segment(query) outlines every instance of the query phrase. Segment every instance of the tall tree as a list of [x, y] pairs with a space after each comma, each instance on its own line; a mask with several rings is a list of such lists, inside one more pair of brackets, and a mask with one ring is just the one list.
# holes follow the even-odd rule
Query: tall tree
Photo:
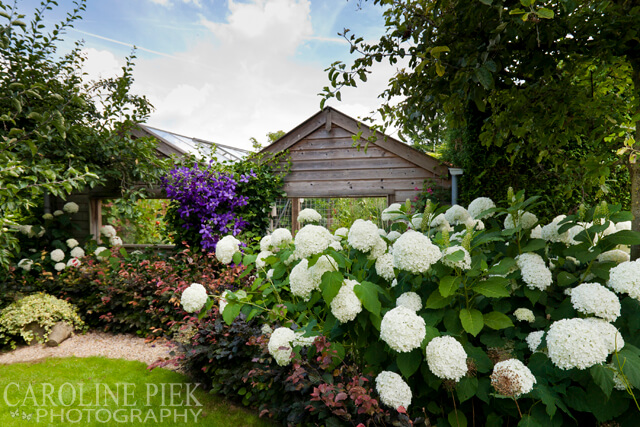
[[359, 55], [350, 67], [338, 61], [329, 68], [330, 85], [324, 89], [323, 100], [339, 95], [343, 86], [354, 86], [366, 79], [374, 63], [386, 60], [393, 64], [403, 61], [404, 68], [392, 78], [382, 96], [387, 102], [379, 109], [386, 121], [413, 133], [428, 128], [432, 122], [445, 115], [448, 129], [462, 128], [469, 131], [464, 141], [503, 151], [504, 159], [528, 164], [548, 181], [557, 183], [554, 190], [563, 197], [607, 190], [607, 181], [618, 163], [624, 163], [630, 174], [634, 230], [640, 230], [640, 166], [634, 161], [640, 141], [640, 5], [634, 0], [563, 0], [547, 1], [525, 0], [372, 0], [382, 6], [387, 30], [377, 43], [369, 43], [346, 30], [344, 35]]
[[44, 193], [64, 198], [72, 191], [112, 180], [121, 183], [124, 188], [137, 181], [151, 182], [158, 181], [159, 174], [165, 169], [164, 162], [155, 155], [155, 141], [147, 139], [132, 139], [128, 131], [133, 126], [145, 120], [152, 108], [147, 99], [130, 93], [132, 82], [132, 58], [128, 58], [119, 77], [86, 82], [82, 73], [83, 55], [79, 41], [70, 52], [59, 56], [57, 52], [62, 34], [78, 20], [85, 9], [86, 0], [79, 0], [63, 22], [54, 25], [50, 33], [43, 33], [45, 13], [58, 5], [54, 0], [44, 0], [35, 12], [32, 21], [27, 24], [15, 6], [0, 1], [0, 16], [6, 21], [0, 28], [0, 169], [0, 222], [5, 229], [0, 235], [0, 265], [5, 265], [16, 242], [7, 226], [30, 217], [32, 208], [41, 205]]

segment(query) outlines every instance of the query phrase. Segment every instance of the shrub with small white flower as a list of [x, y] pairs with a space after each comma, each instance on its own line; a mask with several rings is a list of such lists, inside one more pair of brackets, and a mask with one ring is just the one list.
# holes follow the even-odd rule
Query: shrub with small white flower
[[[431, 425], [484, 425], [488, 417], [516, 426], [522, 420], [541, 425], [563, 425], [575, 422], [590, 426], [616, 418], [631, 420], [638, 409], [632, 396], [614, 387], [614, 373], [627, 379], [633, 388], [640, 388], [640, 265], [622, 255], [628, 245], [640, 244], [640, 236], [628, 229], [629, 212], [603, 204], [546, 222], [534, 216], [541, 199], [508, 190], [506, 206], [499, 206], [490, 199], [480, 198], [468, 206], [438, 207], [428, 202], [424, 212], [412, 212], [410, 203], [394, 204], [382, 213], [387, 233], [380, 231], [373, 221], [359, 220], [332, 235], [325, 227], [307, 224], [292, 239], [283, 231], [272, 233], [269, 246], [264, 239], [261, 248], [249, 246], [236, 258], [254, 274], [250, 287], [226, 294], [225, 322], [233, 321], [233, 312], [262, 319], [270, 325], [283, 325], [270, 336], [269, 352], [280, 367], [307, 354], [293, 349], [306, 343], [295, 338], [305, 332], [330, 340], [329, 352], [375, 374], [379, 400], [390, 408], [404, 407], [410, 417], [427, 416]], [[228, 261], [239, 249], [235, 240], [227, 253]]]
[[313, 223], [317, 224], [322, 220], [322, 216], [315, 210], [311, 208], [305, 208], [299, 212], [297, 219], [298, 223]]
[[185, 311], [190, 313], [199, 312], [206, 303], [208, 299], [207, 291], [202, 284], [196, 283], [192, 283], [189, 287], [184, 290], [181, 297], [181, 304]]

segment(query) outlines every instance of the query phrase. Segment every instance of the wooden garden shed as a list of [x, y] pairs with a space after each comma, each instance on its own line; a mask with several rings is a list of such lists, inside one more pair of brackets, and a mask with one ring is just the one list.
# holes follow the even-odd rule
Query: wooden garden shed
[[[373, 135], [373, 131], [366, 125], [331, 107], [327, 107], [299, 125], [269, 146], [263, 149], [262, 153], [277, 153], [288, 150], [292, 168], [284, 180], [284, 190], [292, 202], [292, 226], [296, 226], [297, 211], [300, 207], [298, 199], [309, 198], [386, 197], [388, 204], [413, 199], [422, 190], [424, 179], [430, 179], [433, 185], [447, 190], [451, 188], [451, 180], [447, 166], [435, 158], [425, 154], [398, 140], [375, 131], [376, 139], [365, 148], [366, 139]], [[355, 147], [353, 137], [361, 131], [362, 147]]]
[[[173, 156], [180, 157], [201, 152], [206, 155], [215, 157], [217, 161], [238, 161], [248, 155], [249, 151], [196, 138], [189, 137], [141, 124], [131, 132], [134, 138], [149, 137], [155, 138], [157, 142], [156, 152], [159, 157], [167, 158]], [[102, 199], [113, 199], [121, 197], [121, 188], [116, 182], [93, 188], [88, 188], [83, 191], [70, 194], [66, 200], [52, 198], [49, 202], [49, 212], [61, 209], [66, 202], [73, 201], [79, 205], [79, 212], [74, 214], [72, 220], [78, 227], [73, 232], [75, 238], [84, 239], [89, 235], [98, 236], [102, 225]], [[141, 183], [136, 183], [136, 187], [145, 187], [153, 197], [160, 198], [166, 197], [158, 183]]]

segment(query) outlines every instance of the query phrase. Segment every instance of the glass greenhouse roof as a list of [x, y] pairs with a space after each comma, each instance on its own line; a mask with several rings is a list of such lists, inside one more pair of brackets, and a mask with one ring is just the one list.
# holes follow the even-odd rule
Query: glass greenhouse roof
[[249, 151], [242, 149], [212, 142], [196, 138], [192, 138], [144, 125], [139, 125], [145, 130], [160, 140], [175, 147], [180, 151], [202, 156], [212, 157], [219, 161], [226, 161], [235, 162], [241, 160], [249, 154]]

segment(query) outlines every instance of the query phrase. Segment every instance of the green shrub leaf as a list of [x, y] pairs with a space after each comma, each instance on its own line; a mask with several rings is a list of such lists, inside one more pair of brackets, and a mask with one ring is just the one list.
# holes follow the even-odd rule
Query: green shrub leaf
[[515, 326], [512, 321], [508, 316], [503, 313], [496, 311], [492, 311], [494, 312], [487, 313], [483, 315], [484, 324], [491, 328], [495, 330], [503, 329]]
[[[440, 295], [445, 298], [455, 293], [458, 288], [458, 285], [460, 280], [460, 276], [446, 276], [441, 279], [439, 286]], [[462, 252], [461, 250], [457, 252]]]
[[378, 316], [380, 315], [381, 305], [378, 296], [377, 286], [373, 283], [365, 281], [360, 284], [355, 286], [354, 287], [354, 292], [359, 299], [362, 303], [365, 308], [370, 312]]
[[403, 376], [408, 379], [419, 369], [420, 364], [423, 359], [422, 352], [420, 349], [415, 349], [410, 352], [400, 353], [396, 360], [399, 369]]
[[333, 299], [338, 293], [344, 281], [344, 278], [341, 272], [336, 271], [323, 274], [322, 279], [320, 286], [324, 300], [329, 305]]
[[446, 307], [450, 304], [453, 299], [453, 296], [444, 297], [440, 294], [439, 290], [435, 289], [430, 295], [427, 300], [425, 307], [431, 309], [437, 309]]
[[510, 294], [506, 286], [508, 284], [508, 280], [504, 278], [500, 277], [490, 277], [485, 280], [479, 282], [472, 287], [473, 290], [485, 296], [493, 298], [508, 297]]
[[470, 310], [465, 308], [460, 310], [459, 317], [464, 330], [474, 336], [476, 336], [481, 331], [484, 326], [483, 316], [481, 312], [476, 309], [472, 309]]

